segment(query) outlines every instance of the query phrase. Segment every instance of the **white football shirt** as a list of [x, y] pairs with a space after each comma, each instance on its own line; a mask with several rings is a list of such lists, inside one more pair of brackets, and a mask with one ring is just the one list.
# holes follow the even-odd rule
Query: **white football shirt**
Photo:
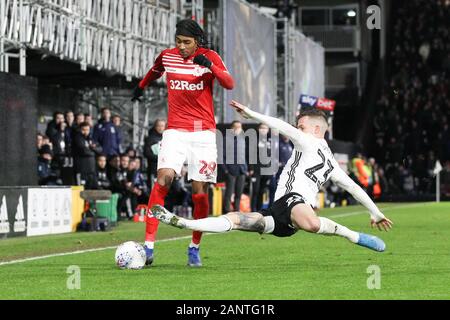
[[275, 200], [291, 192], [296, 192], [303, 196], [307, 203], [314, 206], [316, 205], [316, 197], [322, 185], [330, 179], [337, 185], [351, 194], [354, 198], [368, 209], [372, 218], [377, 222], [385, 218], [378, 208], [362, 188], [354, 182], [339, 166], [325, 140], [317, 138], [310, 134], [307, 134], [285, 122], [279, 119], [272, 117], [263, 115], [247, 108], [245, 112], [246, 115], [277, 130], [281, 133], [289, 138], [294, 144], [294, 151], [283, 171], [280, 177], [275, 196]]
[[303, 134], [304, 136], [301, 141], [294, 142], [294, 150], [280, 177], [275, 196], [276, 200], [291, 192], [296, 192], [302, 195], [308, 203], [314, 206], [316, 205], [316, 197], [322, 185], [331, 178], [332, 174], [338, 169], [340, 169], [338, 164], [334, 158], [332, 153], [325, 140], [316, 138], [309, 134]]

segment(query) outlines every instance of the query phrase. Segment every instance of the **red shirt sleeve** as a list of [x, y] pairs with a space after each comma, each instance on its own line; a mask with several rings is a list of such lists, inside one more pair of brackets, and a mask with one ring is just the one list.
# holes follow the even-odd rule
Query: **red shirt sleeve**
[[216, 78], [220, 84], [220, 85], [226, 89], [231, 90], [234, 88], [234, 80], [233, 78], [228, 71], [221, 58], [217, 53], [213, 51], [209, 51], [205, 56], [213, 63], [212, 67], [210, 69], [212, 73]]
[[163, 75], [165, 71], [162, 60], [163, 55], [165, 51], [163, 51], [157, 58], [154, 63], [153, 67], [149, 70], [145, 77], [140, 81], [139, 86], [143, 90], [149, 83], [158, 79], [163, 76]]

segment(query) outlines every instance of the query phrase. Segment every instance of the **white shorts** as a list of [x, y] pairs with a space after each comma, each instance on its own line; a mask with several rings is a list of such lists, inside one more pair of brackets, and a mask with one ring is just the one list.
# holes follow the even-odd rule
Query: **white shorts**
[[158, 156], [158, 169], [173, 169], [179, 175], [185, 162], [187, 161], [188, 167], [188, 180], [215, 183], [217, 178], [217, 155], [216, 134], [211, 131], [207, 131], [189, 132], [170, 129], [163, 132], [163, 136]]

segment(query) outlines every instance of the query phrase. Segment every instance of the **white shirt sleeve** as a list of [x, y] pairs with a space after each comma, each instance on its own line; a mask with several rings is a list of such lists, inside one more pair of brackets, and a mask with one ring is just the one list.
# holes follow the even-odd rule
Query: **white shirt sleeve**
[[342, 188], [348, 192], [360, 203], [369, 210], [371, 217], [377, 222], [378, 222], [386, 217], [381, 212], [376, 205], [362, 188], [357, 184], [339, 167], [334, 169], [330, 178], [336, 185]]
[[265, 124], [271, 128], [278, 130], [282, 134], [288, 137], [292, 141], [295, 146], [299, 147], [303, 147], [307, 146], [308, 142], [308, 136], [300, 130], [289, 124], [288, 123], [276, 118], [264, 115], [254, 111], [247, 108], [245, 112], [247, 115], [261, 123]]

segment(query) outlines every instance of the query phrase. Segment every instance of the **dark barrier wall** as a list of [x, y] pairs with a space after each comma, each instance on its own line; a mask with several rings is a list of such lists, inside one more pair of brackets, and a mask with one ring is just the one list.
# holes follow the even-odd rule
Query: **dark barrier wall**
[[330, 140], [332, 141], [328, 141], [329, 146], [333, 153], [349, 154], [348, 155], [350, 160], [351, 159], [356, 155], [357, 150], [357, 146], [352, 142], [343, 141], [339, 140]]
[[37, 162], [36, 139], [37, 109], [37, 80], [30, 77], [24, 77], [14, 74], [0, 72], [0, 186], [23, 185], [37, 185]]
[[24, 188], [11, 187], [5, 188], [0, 187], [0, 239], [18, 236], [26, 236], [27, 221], [27, 206], [28, 188], [24, 187]]

